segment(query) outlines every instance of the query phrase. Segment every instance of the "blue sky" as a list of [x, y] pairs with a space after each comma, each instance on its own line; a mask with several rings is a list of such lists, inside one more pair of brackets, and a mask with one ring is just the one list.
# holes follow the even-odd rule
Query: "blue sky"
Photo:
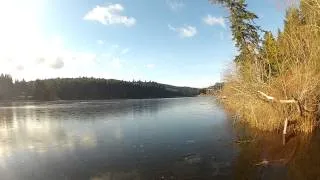
[[[76, 0], [9, 0], [0, 2], [0, 20], [2, 24], [0, 30], [0, 63], [1, 61], [0, 72], [12, 74], [14, 78], [29, 80], [58, 77], [71, 77], [88, 76], [126, 80], [149, 80], [181, 86], [205, 87], [220, 81], [222, 72], [230, 65], [236, 52], [231, 36], [227, 19], [227, 11], [217, 5], [212, 5], [206, 0]], [[261, 18], [256, 23], [266, 29], [276, 33], [278, 28], [282, 28], [285, 11], [285, 4], [277, 0], [248, 0], [249, 8]]]

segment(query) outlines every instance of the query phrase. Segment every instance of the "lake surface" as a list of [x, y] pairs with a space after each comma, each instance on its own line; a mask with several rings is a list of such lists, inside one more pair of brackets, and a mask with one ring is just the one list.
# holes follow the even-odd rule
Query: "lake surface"
[[[284, 147], [280, 135], [273, 133], [265, 135], [261, 133], [234, 126], [224, 110], [213, 97], [196, 97], [190, 98], [131, 100], [85, 101], [31, 102], [7, 103], [1, 103], [0, 108], [0, 180], [41, 179], [88, 179], [92, 180], [109, 179], [227, 179], [315, 179], [319, 178], [320, 164], [319, 152], [320, 152], [319, 136], [293, 138]], [[234, 141], [250, 139], [249, 143], [238, 144]], [[264, 160], [268, 160], [268, 164], [263, 164]]]

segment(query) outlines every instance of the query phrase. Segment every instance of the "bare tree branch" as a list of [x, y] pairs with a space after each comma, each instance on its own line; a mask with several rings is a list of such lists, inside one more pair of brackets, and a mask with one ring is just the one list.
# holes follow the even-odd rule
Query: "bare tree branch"
[[268, 95], [260, 91], [257, 91], [257, 92], [267, 99], [269, 101], [274, 102], [278, 102], [284, 104], [293, 104], [298, 103], [298, 101], [294, 99], [286, 100], [278, 100], [274, 97]]

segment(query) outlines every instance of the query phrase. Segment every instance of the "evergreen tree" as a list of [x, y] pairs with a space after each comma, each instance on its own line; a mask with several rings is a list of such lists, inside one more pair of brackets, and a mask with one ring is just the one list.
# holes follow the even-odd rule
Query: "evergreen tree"
[[236, 45], [239, 49], [240, 53], [241, 54], [235, 58], [236, 62], [238, 62], [243, 61], [247, 59], [245, 55], [254, 51], [259, 48], [259, 35], [258, 33], [259, 27], [254, 24], [254, 20], [258, 18], [257, 15], [247, 9], [247, 5], [244, 0], [210, 0], [210, 2], [215, 3], [221, 4], [228, 9], [230, 13], [229, 20], [231, 24], [230, 28], [231, 28], [234, 42], [235, 41]]
[[0, 99], [10, 99], [12, 95], [13, 85], [12, 77], [10, 75], [6, 74], [1, 74], [0, 77]]
[[273, 36], [271, 32], [266, 32], [263, 39], [260, 53], [264, 62], [264, 72], [265, 70], [264, 79], [265, 81], [270, 80], [271, 77], [277, 75], [279, 72], [279, 64], [278, 53], [278, 47], [276, 39]]

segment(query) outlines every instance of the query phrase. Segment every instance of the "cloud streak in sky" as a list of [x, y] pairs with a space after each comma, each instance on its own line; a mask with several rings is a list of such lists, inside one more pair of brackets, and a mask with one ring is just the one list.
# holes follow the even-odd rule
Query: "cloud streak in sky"
[[91, 21], [95, 21], [99, 22], [104, 25], [110, 25], [119, 24], [124, 25], [128, 27], [132, 26], [136, 24], [136, 19], [133, 17], [126, 16], [121, 14], [124, 10], [124, 7], [120, 4], [111, 4], [104, 6], [100, 6], [98, 5], [87, 13], [84, 17], [83, 19], [86, 20]]
[[146, 67], [150, 69], [153, 69], [155, 66], [155, 64], [147, 64]]
[[222, 26], [224, 28], [226, 27], [225, 20], [223, 17], [215, 17], [209, 14], [208, 16], [207, 14], [207, 16], [203, 18], [203, 22], [206, 23], [206, 24], [211, 26], [218, 25]]
[[102, 45], [105, 43], [103, 40], [97, 40], [97, 44]]
[[172, 26], [169, 23], [168, 27], [169, 29], [178, 33], [181, 38], [189, 38], [195, 36], [197, 34], [197, 30], [196, 27], [188, 25], [184, 25], [186, 26], [176, 28]]
[[178, 0], [166, 0], [167, 5], [169, 6], [171, 10], [176, 11], [184, 7], [185, 5], [182, 1]]
[[130, 49], [128, 48], [124, 48], [126, 49], [121, 50], [121, 54], [125, 55], [125, 54], [129, 53]]
[[64, 64], [63, 58], [62, 57], [58, 57], [52, 62], [51, 62], [49, 66], [54, 69], [59, 69], [63, 68]]

